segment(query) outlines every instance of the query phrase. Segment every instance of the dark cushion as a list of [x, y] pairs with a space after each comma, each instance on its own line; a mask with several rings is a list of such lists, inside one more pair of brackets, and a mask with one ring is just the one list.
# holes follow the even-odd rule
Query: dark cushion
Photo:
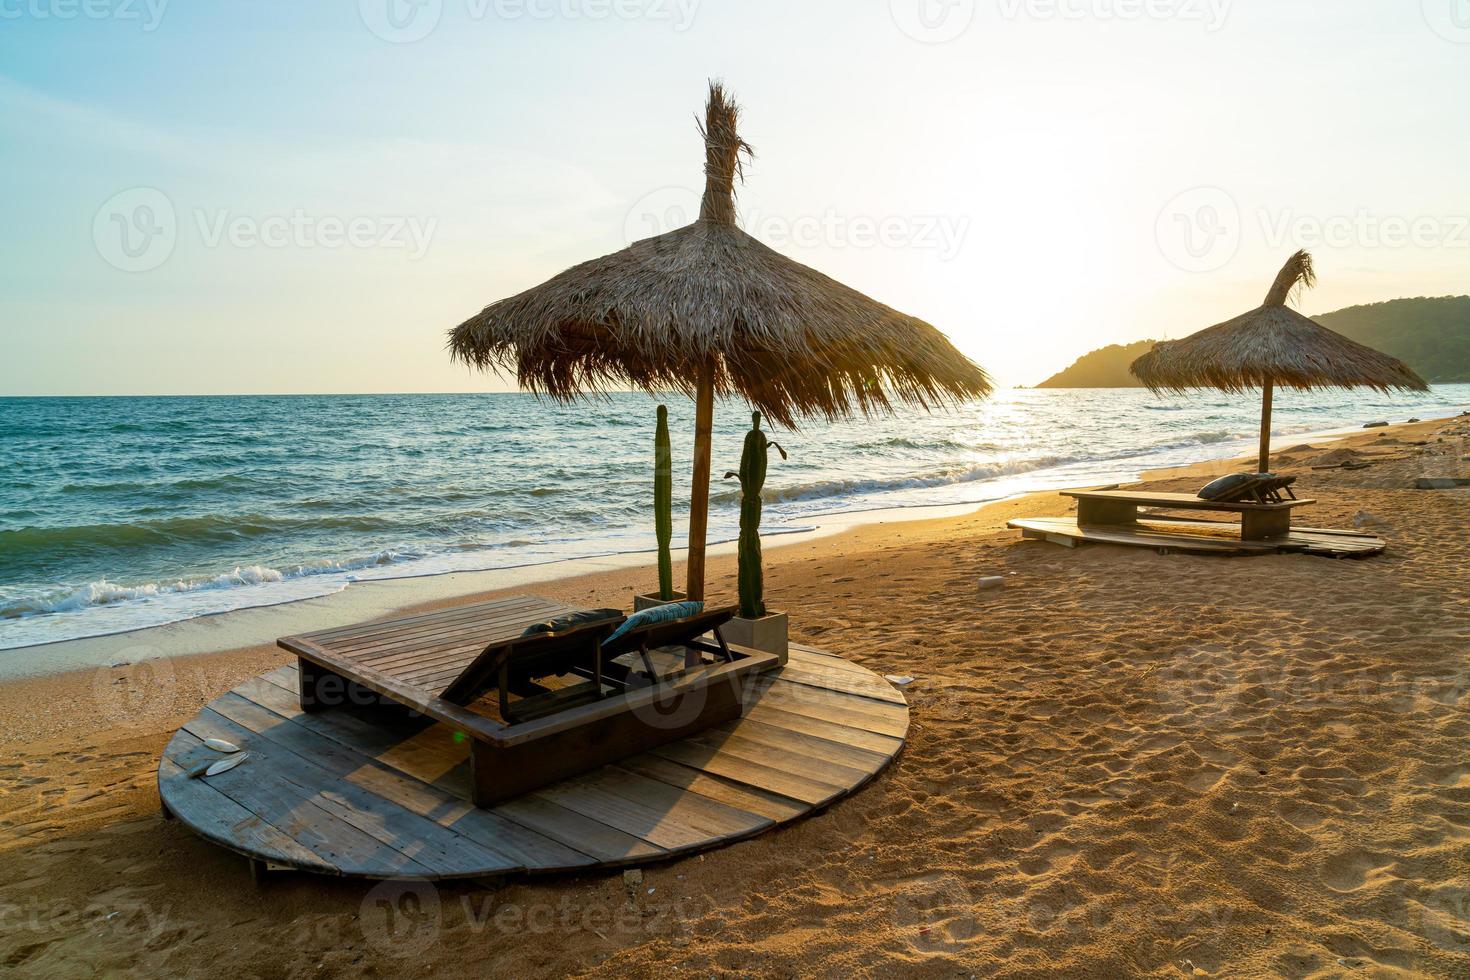
[[1233, 474], [1213, 481], [1197, 493], [1201, 499], [1214, 502], [1226, 502], [1234, 500], [1245, 491], [1254, 486], [1264, 476], [1256, 474]]
[[558, 633], [602, 622], [611, 622], [622, 618], [622, 611], [613, 609], [580, 611], [527, 627], [521, 635], [526, 638], [550, 633]]
[[704, 603], [700, 601], [686, 601], [648, 608], [631, 616], [610, 636], [603, 642], [605, 646], [628, 632], [653, 625], [673, 622], [698, 615], [704, 611]]

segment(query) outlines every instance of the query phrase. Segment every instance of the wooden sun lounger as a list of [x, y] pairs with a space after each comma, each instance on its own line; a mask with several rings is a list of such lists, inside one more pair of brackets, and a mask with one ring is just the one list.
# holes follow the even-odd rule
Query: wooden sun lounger
[[1281, 537], [1291, 532], [1291, 513], [1293, 509], [1314, 504], [1314, 500], [1296, 499], [1270, 503], [1209, 501], [1192, 494], [1149, 491], [1115, 491], [1066, 491], [1063, 496], [1076, 499], [1078, 508], [1077, 525], [1083, 526], [1129, 527], [1138, 523], [1139, 508], [1146, 507], [1167, 510], [1191, 510], [1233, 513], [1241, 515], [1241, 540], [1260, 541]]
[[[744, 683], [755, 674], [779, 666], [775, 655], [719, 643], [729, 658], [712, 664], [684, 653], [682, 669], [640, 687], [630, 684], [627, 669], [614, 669], [612, 659], [637, 650], [651, 671], [650, 651], [664, 643], [701, 643], [690, 632], [729, 614], [726, 610], [629, 634], [627, 640], [603, 650], [600, 642], [622, 620], [610, 620], [556, 634], [522, 637], [527, 627], [575, 611], [538, 597], [523, 596], [428, 614], [283, 638], [277, 644], [298, 656], [301, 709], [308, 712], [389, 702], [439, 722], [469, 739], [474, 804], [485, 807], [740, 717]], [[538, 673], [558, 670], [587, 677], [588, 682], [510, 702], [508, 696]], [[498, 720], [478, 697], [492, 685], [501, 687]]]

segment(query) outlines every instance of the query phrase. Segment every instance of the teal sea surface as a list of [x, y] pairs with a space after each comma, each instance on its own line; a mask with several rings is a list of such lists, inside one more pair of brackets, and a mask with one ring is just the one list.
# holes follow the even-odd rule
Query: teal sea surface
[[[655, 399], [635, 393], [564, 407], [521, 394], [0, 399], [0, 649], [123, 631], [236, 609], [329, 594], [365, 580], [536, 564], [577, 557], [649, 550], [654, 546], [651, 507]], [[767, 485], [767, 534], [813, 527], [834, 512], [981, 502], [1025, 491], [1124, 479], [1145, 469], [1239, 454], [1254, 441], [1258, 408], [1251, 398], [1208, 394], [1166, 399], [1138, 390], [1005, 391], [989, 401], [931, 415], [916, 412], [773, 432], [791, 458], [773, 461]], [[1355, 392], [1280, 395], [1275, 430], [1283, 434], [1359, 427], [1368, 420], [1452, 416], [1470, 406], [1470, 384], [1407, 397]], [[738, 522], [737, 486], [720, 478], [736, 466], [750, 414], [739, 404], [724, 404], [717, 411], [711, 538], [733, 538]], [[668, 398], [674, 444], [676, 545], [684, 534], [693, 412], [686, 399]]]

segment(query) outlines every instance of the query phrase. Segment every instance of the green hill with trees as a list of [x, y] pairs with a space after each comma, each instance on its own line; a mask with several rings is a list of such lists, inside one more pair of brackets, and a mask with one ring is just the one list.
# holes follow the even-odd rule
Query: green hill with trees
[[1041, 388], [1100, 388], [1139, 387], [1140, 383], [1129, 372], [1129, 366], [1138, 358], [1149, 352], [1158, 341], [1145, 340], [1127, 345], [1112, 345], [1092, 352], [1077, 360], [1073, 365], [1037, 386]]
[[[1353, 307], [1314, 317], [1318, 322], [1358, 342], [1400, 358], [1431, 383], [1470, 383], [1470, 296], [1428, 298], [1411, 298]], [[1140, 387], [1139, 383], [1128, 371], [1132, 362], [1155, 346], [1152, 340], [1126, 345], [1112, 345], [1088, 354], [1037, 387], [1044, 388], [1087, 388]]]

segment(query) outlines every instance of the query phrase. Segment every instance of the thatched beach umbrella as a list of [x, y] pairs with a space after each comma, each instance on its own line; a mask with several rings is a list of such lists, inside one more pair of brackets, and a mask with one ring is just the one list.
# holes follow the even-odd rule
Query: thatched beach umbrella
[[1132, 364], [1131, 372], [1153, 391], [1180, 393], [1189, 389], [1212, 388], [1234, 393], [1259, 388], [1264, 392], [1259, 464], [1261, 473], [1269, 471], [1271, 417], [1274, 388], [1280, 386], [1301, 390], [1337, 387], [1424, 391], [1429, 386], [1402, 361], [1357, 343], [1287, 307], [1286, 303], [1297, 288], [1315, 286], [1316, 278], [1310, 254], [1300, 250], [1282, 269], [1262, 306], [1239, 317], [1177, 341], [1162, 343]]
[[736, 226], [734, 182], [751, 150], [737, 133], [738, 109], [717, 83], [711, 85], [704, 127], [706, 185], [699, 219], [690, 225], [573, 268], [532, 289], [491, 306], [450, 332], [452, 356], [478, 368], [514, 371], [523, 388], [564, 400], [627, 385], [652, 392], [676, 390], [696, 399], [696, 433], [690, 520], [687, 594], [692, 599], [703, 599], [713, 408], [715, 396], [738, 395], [775, 422], [789, 427], [806, 417], [838, 418], [890, 408], [894, 400], [928, 407], [988, 394], [992, 386], [983, 371], [958, 352], [932, 325], [892, 309], [761, 244]]

